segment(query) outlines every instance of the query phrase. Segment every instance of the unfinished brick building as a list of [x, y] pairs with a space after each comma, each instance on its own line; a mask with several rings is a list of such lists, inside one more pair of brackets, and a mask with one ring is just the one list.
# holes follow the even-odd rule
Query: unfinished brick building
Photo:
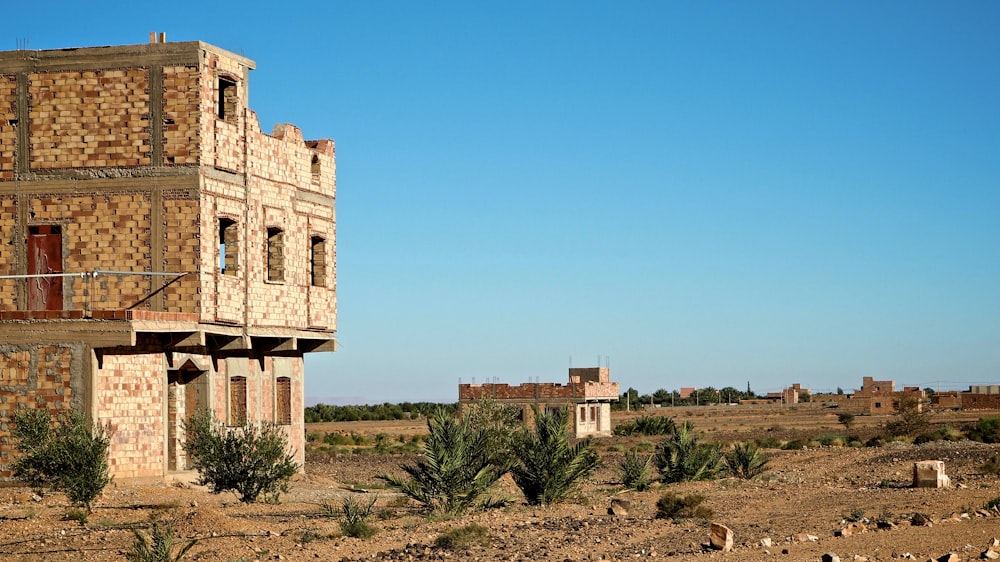
[[480, 400], [489, 398], [501, 403], [517, 407], [520, 411], [522, 421], [532, 424], [532, 405], [536, 405], [540, 410], [569, 408], [570, 417], [570, 434], [578, 438], [590, 436], [610, 436], [612, 432], [610, 402], [619, 400], [619, 384], [611, 381], [608, 367], [592, 368], [570, 368], [568, 385], [552, 383], [527, 383], [513, 386], [506, 384], [459, 384], [459, 408], [463, 409]]
[[208, 409], [228, 424], [265, 420], [283, 424], [301, 462], [303, 455], [303, 354], [335, 349], [335, 160], [332, 140], [305, 141], [297, 127], [279, 124], [271, 135], [262, 133], [255, 113], [248, 108], [248, 80], [254, 61], [201, 42], [166, 43], [162, 35], [143, 45], [0, 53], [0, 405], [0, 470], [6, 471], [12, 448], [8, 420], [16, 408], [43, 408], [56, 415], [75, 410], [112, 427], [111, 470], [117, 478], [158, 478], [185, 467], [181, 436], [182, 422], [198, 409]]

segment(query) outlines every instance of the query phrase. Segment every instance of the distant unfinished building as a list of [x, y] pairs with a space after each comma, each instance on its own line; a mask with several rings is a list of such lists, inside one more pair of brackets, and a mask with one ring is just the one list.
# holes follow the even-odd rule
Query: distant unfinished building
[[612, 432], [610, 403], [619, 400], [619, 383], [610, 381], [609, 368], [570, 368], [568, 385], [552, 383], [529, 383], [513, 386], [506, 384], [459, 384], [459, 408], [463, 409], [480, 400], [489, 399], [516, 407], [520, 410], [522, 420], [529, 424], [533, 422], [532, 404], [537, 406], [541, 412], [547, 409], [570, 409], [570, 431], [573, 436], [579, 438], [590, 436], [610, 436]]
[[256, 114], [248, 108], [248, 82], [254, 61], [202, 42], [166, 43], [162, 34], [141, 45], [0, 53], [0, 475], [7, 475], [12, 448], [9, 421], [16, 408], [40, 408], [58, 416], [75, 410], [113, 429], [109, 463], [116, 478], [158, 478], [185, 467], [181, 427], [194, 411], [204, 408], [229, 425], [266, 420], [283, 425], [300, 461], [303, 457], [303, 354], [335, 349], [335, 161], [333, 140], [305, 141], [297, 127], [279, 124], [271, 135], [261, 133]]

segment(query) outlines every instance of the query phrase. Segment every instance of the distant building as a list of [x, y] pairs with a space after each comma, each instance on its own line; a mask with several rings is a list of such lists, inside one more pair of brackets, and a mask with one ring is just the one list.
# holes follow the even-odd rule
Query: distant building
[[694, 387], [681, 387], [679, 390], [679, 399], [685, 399], [689, 398], [695, 394], [696, 388]]
[[965, 410], [1000, 410], [1000, 385], [974, 385], [969, 387], [968, 391], [957, 392], [955, 391], [934, 393], [931, 400], [932, 405], [942, 408], [949, 408]]
[[464, 409], [483, 399], [492, 399], [500, 403], [518, 407], [523, 422], [533, 423], [532, 405], [537, 405], [539, 411], [568, 408], [570, 413], [570, 429], [572, 436], [579, 438], [590, 436], [610, 436], [612, 431], [610, 403], [619, 400], [619, 383], [610, 381], [609, 368], [569, 368], [569, 382], [565, 385], [554, 383], [527, 383], [513, 386], [506, 384], [459, 384], [459, 410]]

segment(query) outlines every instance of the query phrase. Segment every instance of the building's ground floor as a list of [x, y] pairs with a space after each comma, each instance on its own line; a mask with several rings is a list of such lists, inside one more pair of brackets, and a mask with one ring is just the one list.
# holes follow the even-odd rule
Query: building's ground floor
[[151, 338], [131, 338], [134, 345], [100, 346], [116, 338], [91, 334], [76, 342], [0, 341], [0, 477], [10, 477], [9, 464], [16, 454], [16, 444], [11, 434], [11, 417], [18, 408], [44, 409], [55, 417], [79, 411], [92, 421], [109, 426], [112, 433], [109, 458], [112, 475], [118, 479], [157, 479], [188, 467], [183, 449], [184, 424], [197, 410], [210, 410], [217, 420], [228, 425], [268, 421], [281, 425], [300, 464], [304, 459], [304, 422], [303, 417], [304, 365], [301, 353], [266, 354], [250, 349], [225, 350], [214, 336], [202, 334], [203, 347], [191, 352], [181, 352], [176, 346], [151, 345], [164, 340], [162, 334]]

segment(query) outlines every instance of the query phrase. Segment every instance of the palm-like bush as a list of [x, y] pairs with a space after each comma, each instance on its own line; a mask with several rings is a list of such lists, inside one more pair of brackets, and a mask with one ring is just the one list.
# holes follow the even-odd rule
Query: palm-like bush
[[197, 543], [197, 539], [191, 541], [175, 553], [176, 540], [175, 540], [173, 527], [168, 523], [161, 524], [154, 521], [148, 538], [137, 530], [132, 529], [135, 539], [132, 546], [132, 550], [125, 555], [127, 562], [180, 562], [191, 548]]
[[735, 444], [732, 450], [725, 455], [725, 462], [728, 469], [731, 474], [737, 477], [745, 479], [751, 479], [766, 472], [768, 459], [758, 446], [752, 441]]
[[424, 505], [429, 511], [447, 514], [459, 514], [474, 505], [503, 474], [494, 463], [488, 446], [489, 440], [487, 433], [474, 427], [468, 416], [456, 420], [443, 410], [437, 410], [428, 420], [429, 435], [424, 442], [422, 456], [415, 464], [400, 467], [410, 478], [384, 474], [378, 476], [406, 495]]
[[571, 446], [566, 431], [568, 415], [565, 410], [540, 411], [534, 406], [535, 432], [523, 427], [514, 443], [516, 462], [511, 470], [512, 477], [525, 496], [529, 504], [550, 504], [564, 499], [579, 481], [589, 475], [598, 467], [600, 460], [587, 438]]
[[654, 460], [665, 482], [670, 483], [713, 479], [717, 477], [722, 458], [720, 447], [716, 444], [699, 442], [692, 432], [692, 426], [686, 423], [677, 427], [676, 431], [673, 435], [658, 446], [654, 456]]
[[640, 457], [637, 449], [633, 448], [626, 452], [625, 456], [619, 466], [619, 474], [622, 484], [627, 488], [634, 489], [638, 491], [644, 491], [649, 488], [650, 483], [649, 472], [652, 456]]

